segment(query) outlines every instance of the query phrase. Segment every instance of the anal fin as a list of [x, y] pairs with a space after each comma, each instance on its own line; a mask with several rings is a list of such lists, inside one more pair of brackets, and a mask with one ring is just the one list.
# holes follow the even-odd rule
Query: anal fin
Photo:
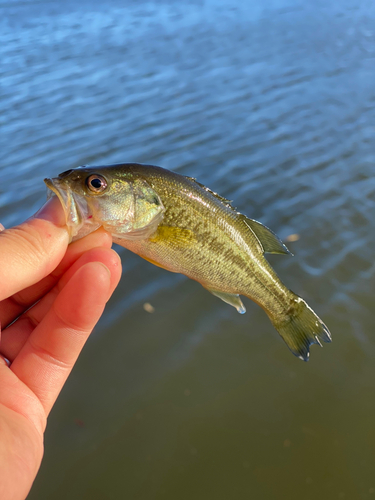
[[207, 288], [208, 291], [222, 300], [232, 306], [236, 308], [236, 309], [240, 314], [244, 314], [246, 311], [246, 309], [241, 300], [241, 299], [238, 294], [232, 294], [218, 291], [210, 289]]

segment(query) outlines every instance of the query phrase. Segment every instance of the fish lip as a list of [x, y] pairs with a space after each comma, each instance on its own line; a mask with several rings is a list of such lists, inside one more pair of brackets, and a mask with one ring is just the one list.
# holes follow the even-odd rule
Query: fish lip
[[56, 178], [55, 179], [51, 178], [46, 178], [45, 177], [44, 182], [49, 189], [54, 193], [57, 195], [57, 189], [55, 187], [54, 182], [53, 182]]
[[44, 181], [49, 191], [47, 191], [47, 199], [50, 199], [54, 195], [56, 195], [60, 201], [64, 210], [67, 219], [67, 198], [66, 193], [67, 195], [67, 189], [62, 187], [61, 183], [59, 178], [45, 178]]
[[44, 181], [49, 190], [47, 194], [47, 200], [53, 196], [56, 195], [60, 201], [64, 211], [70, 239], [71, 242], [74, 236], [76, 236], [84, 224], [85, 216], [87, 212], [87, 204], [85, 200], [78, 200], [73, 192], [61, 178], [58, 177], [54, 178], [45, 178]]

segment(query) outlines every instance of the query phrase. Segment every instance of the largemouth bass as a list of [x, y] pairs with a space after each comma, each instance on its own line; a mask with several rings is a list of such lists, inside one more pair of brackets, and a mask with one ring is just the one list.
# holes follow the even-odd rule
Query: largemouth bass
[[291, 351], [302, 360], [309, 360], [309, 345], [332, 341], [327, 327], [302, 298], [296, 295], [283, 284], [265, 258], [264, 253], [289, 254], [288, 249], [274, 233], [264, 225], [237, 212], [226, 199], [191, 178], [154, 166], [128, 163], [105, 166], [80, 167], [61, 173], [57, 178], [45, 179], [46, 185], [58, 196], [64, 208], [72, 239], [78, 239], [102, 226], [112, 234], [113, 241], [139, 255], [151, 263], [170, 271], [183, 274], [196, 281], [213, 294], [237, 309], [239, 313], [247, 312], [239, 295], [246, 296], [261, 306]]

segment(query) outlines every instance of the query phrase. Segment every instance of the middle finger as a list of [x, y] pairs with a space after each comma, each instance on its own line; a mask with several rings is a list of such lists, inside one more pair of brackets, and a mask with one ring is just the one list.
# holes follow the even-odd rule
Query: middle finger
[[[98, 247], [85, 252], [67, 271], [61, 278], [53, 289], [48, 293], [33, 307], [20, 316], [17, 321], [2, 332], [2, 342], [0, 348], [1, 354], [12, 362], [18, 354], [34, 329], [42, 320], [46, 315], [51, 307], [57, 296], [65, 286], [66, 284], [79, 268], [90, 262], [102, 261], [105, 258], [108, 262], [112, 262], [113, 267], [121, 266], [119, 257], [114, 251], [107, 248]], [[115, 277], [111, 277], [112, 289], [115, 285]]]

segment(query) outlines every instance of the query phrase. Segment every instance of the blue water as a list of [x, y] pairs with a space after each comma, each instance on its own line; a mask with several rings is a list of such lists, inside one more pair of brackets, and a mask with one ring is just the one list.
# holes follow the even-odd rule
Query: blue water
[[[258, 307], [246, 300], [247, 315], [241, 316], [193, 282], [154, 267], [119, 247], [125, 271], [120, 285], [82, 355], [48, 422], [45, 459], [29, 499], [222, 500], [375, 499], [375, 398], [375, 321], [373, 313], [375, 226], [375, 3], [366, 0], [254, 1], [207, 0], [182, 2], [164, 1], [55, 2], [13, 1], [0, 3], [0, 141], [1, 161], [0, 216], [5, 227], [18, 223], [40, 207], [46, 196], [42, 179], [79, 165], [136, 161], [159, 165], [194, 177], [229, 199], [244, 213], [269, 225], [283, 240], [296, 233], [300, 239], [288, 244], [295, 256], [270, 259], [284, 282], [313, 306], [332, 331], [333, 344], [313, 348], [308, 365], [292, 356]], [[154, 307], [152, 315], [143, 308], [146, 302]]]

